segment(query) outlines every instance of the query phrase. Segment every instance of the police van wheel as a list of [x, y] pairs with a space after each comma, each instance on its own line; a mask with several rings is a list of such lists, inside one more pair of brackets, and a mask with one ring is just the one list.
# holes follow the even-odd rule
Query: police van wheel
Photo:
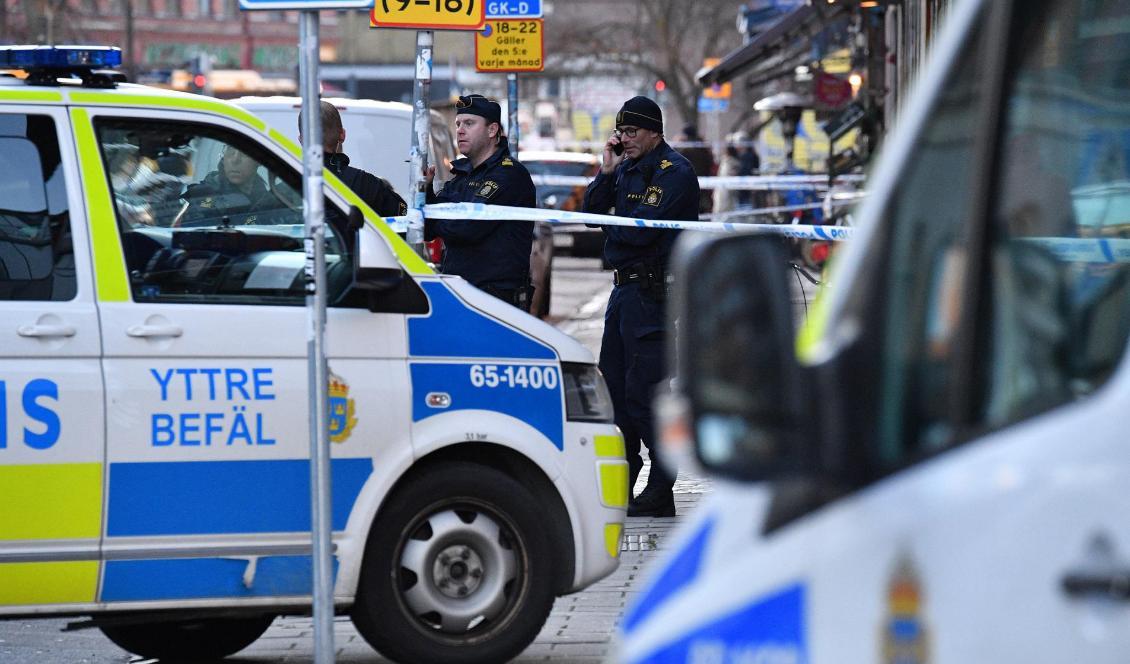
[[439, 662], [449, 663], [500, 662], [514, 658], [532, 642], [544, 624], [554, 600], [551, 551], [545, 528], [539, 525], [535, 499], [521, 484], [495, 469], [471, 463], [452, 463], [417, 476], [391, 498], [374, 524], [367, 545], [353, 617], [357, 629], [374, 648], [395, 661], [416, 663]]
[[265, 632], [274, 620], [274, 616], [255, 616], [243, 618], [215, 618], [184, 621], [110, 625], [101, 626], [101, 631], [118, 646], [136, 655], [173, 662], [197, 662], [221, 659], [248, 647]]

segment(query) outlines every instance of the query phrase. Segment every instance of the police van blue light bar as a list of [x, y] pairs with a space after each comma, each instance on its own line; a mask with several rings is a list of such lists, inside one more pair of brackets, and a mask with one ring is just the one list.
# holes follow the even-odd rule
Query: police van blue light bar
[[32, 70], [37, 69], [113, 68], [122, 65], [121, 48], [98, 46], [0, 46], [0, 68]]

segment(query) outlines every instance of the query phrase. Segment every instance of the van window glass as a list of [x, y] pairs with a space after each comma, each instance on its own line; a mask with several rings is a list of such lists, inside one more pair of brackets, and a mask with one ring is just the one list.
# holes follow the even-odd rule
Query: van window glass
[[898, 467], [914, 457], [952, 443], [953, 432], [948, 422], [948, 388], [951, 380], [956, 336], [965, 305], [962, 283], [966, 262], [965, 246], [976, 142], [977, 110], [980, 106], [981, 31], [974, 28], [923, 130], [883, 221], [889, 236], [872, 259], [885, 273], [879, 279], [881, 298], [886, 304], [883, 326], [879, 401], [880, 405], [878, 461], [883, 468]]
[[[96, 123], [98, 139], [112, 191], [134, 300], [197, 303], [283, 304], [304, 304], [304, 227], [300, 177], [297, 171], [251, 140], [239, 134], [207, 125], [127, 119], [99, 119]], [[352, 267], [338, 228], [327, 225], [327, 276], [331, 303], [345, 291], [351, 282]], [[326, 210], [334, 209], [327, 198]]]
[[1021, 10], [1011, 50], [1014, 61], [1001, 141], [991, 249], [991, 312], [981, 329], [984, 385], [983, 416], [986, 426], [997, 427], [1093, 392], [1110, 376], [1123, 354], [1130, 329], [1130, 101], [1125, 76], [1130, 67], [1130, 8], [1126, 4], [1087, 0], [1043, 0]]
[[65, 301], [75, 298], [77, 289], [66, 186], [55, 123], [49, 116], [22, 114], [1, 114], [0, 119], [0, 300], [29, 300]]

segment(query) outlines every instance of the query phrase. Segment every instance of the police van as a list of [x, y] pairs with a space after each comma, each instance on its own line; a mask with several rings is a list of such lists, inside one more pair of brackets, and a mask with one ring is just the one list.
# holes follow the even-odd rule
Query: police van
[[[19, 77], [0, 77], [0, 545], [0, 617], [84, 616], [123, 648], [139, 655], [197, 660], [231, 654], [256, 640], [277, 615], [310, 612], [312, 591], [305, 293], [300, 153], [296, 145], [250, 113], [223, 101], [122, 83], [116, 48], [0, 48], [0, 68], [20, 70]], [[627, 496], [627, 465], [606, 389], [589, 352], [566, 335], [455, 278], [437, 275], [340, 181], [326, 172], [328, 341], [335, 605], [375, 648], [399, 662], [498, 662], [518, 654], [540, 630], [556, 596], [582, 589], [616, 569]]]
[[668, 443], [683, 441], [698, 467], [717, 478], [717, 490], [686, 525], [620, 626], [622, 662], [902, 663], [1043, 662], [1125, 662], [1130, 651], [1130, 356], [1130, 197], [1130, 3], [1081, 0], [958, 0], [952, 6], [928, 67], [872, 175], [856, 235], [837, 255], [824, 292], [799, 335], [794, 334], [786, 251], [767, 237], [735, 236], [683, 245], [678, 279], [716, 297], [695, 299], [686, 285], [672, 306], [679, 323], [677, 392], [669, 402]]

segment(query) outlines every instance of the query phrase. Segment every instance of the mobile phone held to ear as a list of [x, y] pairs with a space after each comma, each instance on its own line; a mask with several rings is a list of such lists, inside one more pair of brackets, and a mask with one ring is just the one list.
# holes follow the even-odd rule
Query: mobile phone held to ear
[[624, 150], [624, 146], [622, 142], [617, 143], [612, 145], [612, 150], [614, 154], [618, 156], [623, 154]]

